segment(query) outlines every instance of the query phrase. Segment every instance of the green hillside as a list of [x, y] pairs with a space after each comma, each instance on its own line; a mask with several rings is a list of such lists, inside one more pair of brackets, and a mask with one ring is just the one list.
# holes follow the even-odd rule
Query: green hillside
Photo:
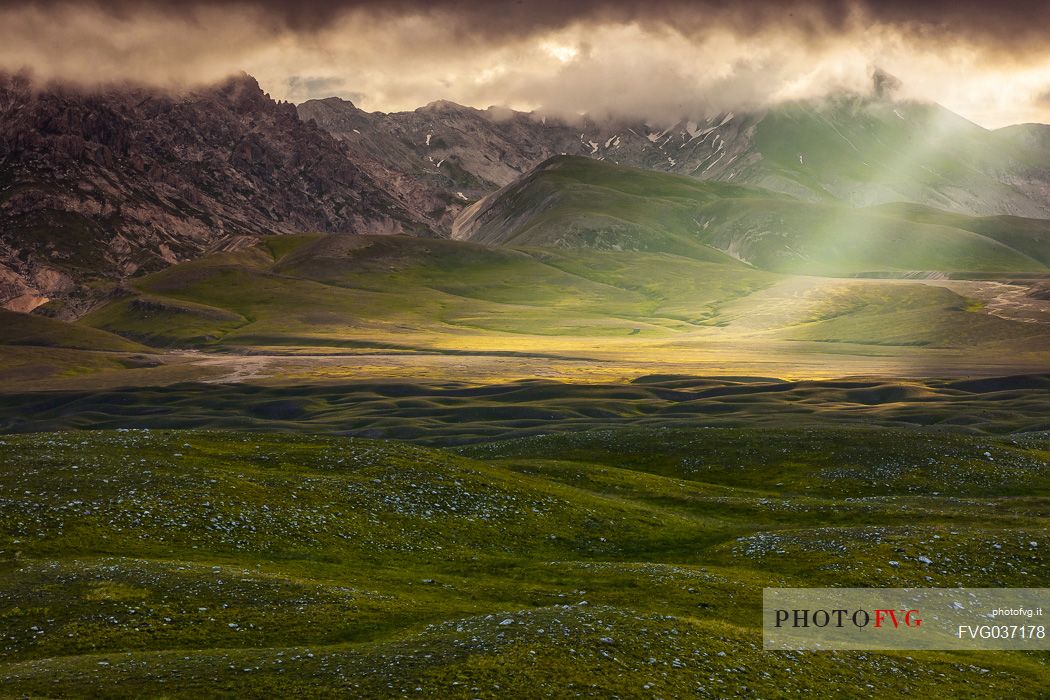
[[116, 334], [109, 333], [81, 324], [66, 322], [42, 316], [12, 312], [0, 309], [0, 383], [8, 387], [40, 381], [64, 381], [76, 377], [93, 376], [103, 373], [121, 374], [137, 368], [151, 368], [160, 364], [157, 350]]
[[1045, 232], [1045, 222], [1010, 219], [1000, 229], [993, 218], [973, 220], [960, 215], [920, 216], [891, 207], [857, 209], [843, 204], [806, 202], [755, 187], [742, 187], [629, 168], [578, 157], [558, 157], [472, 207], [457, 221], [456, 238], [491, 244], [669, 252], [714, 261], [721, 252], [765, 270], [797, 274], [835, 275], [880, 272], [937, 271], [950, 272], [1045, 272], [1050, 249], [1046, 236], [1027, 237], [1017, 233], [1029, 228]]
[[0, 345], [91, 350], [121, 352], [134, 352], [148, 350], [145, 346], [128, 340], [119, 336], [81, 325], [64, 322], [46, 317], [8, 311], [0, 308], [0, 327], [3, 331], [0, 335]]
[[1050, 220], [1024, 218], [1011, 216], [971, 217], [955, 214], [917, 205], [903, 204], [886, 204], [874, 210], [896, 218], [905, 219], [917, 223], [966, 230], [995, 240], [1045, 265], [1050, 265]]

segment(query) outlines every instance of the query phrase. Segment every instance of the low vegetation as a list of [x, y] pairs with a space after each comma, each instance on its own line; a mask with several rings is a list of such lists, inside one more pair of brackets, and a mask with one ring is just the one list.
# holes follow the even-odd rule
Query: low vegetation
[[375, 697], [754, 697], [787, 696], [836, 688], [853, 697], [922, 694], [933, 697], [1038, 697], [1048, 678], [1044, 653], [764, 653], [757, 624], [763, 585], [907, 585], [1038, 586], [1046, 581], [1048, 444], [1044, 437], [1004, 438], [861, 429], [824, 430], [630, 429], [486, 441], [455, 452], [352, 438], [219, 432], [125, 430], [4, 436], [0, 443], [0, 682], [13, 696], [341, 694]]

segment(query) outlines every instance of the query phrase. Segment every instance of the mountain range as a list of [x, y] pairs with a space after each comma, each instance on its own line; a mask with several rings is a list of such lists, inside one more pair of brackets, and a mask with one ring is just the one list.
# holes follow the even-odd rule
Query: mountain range
[[[532, 233], [492, 232], [492, 222], [505, 220], [509, 192], [536, 194], [550, 180], [552, 157], [566, 155], [692, 178], [706, 200], [702, 211], [657, 197], [623, 215], [600, 213], [612, 225], [601, 228], [574, 218], [574, 230], [602, 233], [600, 245], [632, 247], [630, 241], [609, 239], [609, 232], [652, 227], [653, 217], [679, 216], [670, 235], [778, 271], [874, 273], [923, 267], [937, 259], [915, 255], [888, 264], [870, 256], [845, 261], [825, 244], [831, 233], [874, 237], [883, 257], [896, 246], [957, 244], [995, 269], [1038, 270], [1045, 264], [1045, 218], [1050, 218], [1050, 127], [1032, 124], [988, 131], [936, 105], [894, 101], [883, 96], [847, 94], [745, 114], [724, 113], [662, 126], [615, 118], [568, 120], [495, 108], [479, 110], [441, 101], [404, 113], [369, 113], [340, 98], [313, 100], [297, 106], [272, 100], [250, 76], [242, 75], [212, 87], [173, 93], [138, 87], [112, 87], [93, 92], [35, 85], [21, 74], [0, 81], [0, 305], [76, 319], [119, 293], [124, 279], [209, 253], [252, 246], [262, 235], [304, 232], [385, 233], [464, 238], [495, 244], [514, 236], [519, 244], [567, 243], [565, 237], [542, 235], [532, 215], [558, 213], [554, 201], [513, 213]], [[955, 260], [951, 270], [973, 270], [976, 264]], [[568, 188], [551, 196], [565, 200], [581, 193]], [[650, 221], [631, 221], [647, 210]]]
[[577, 123], [495, 108], [478, 110], [440, 101], [409, 113], [368, 113], [339, 98], [307, 101], [298, 107], [301, 118], [314, 121], [348, 145], [353, 158], [378, 179], [389, 181], [391, 172], [431, 196], [429, 204], [442, 200], [450, 204], [434, 224], [444, 233], [465, 202], [509, 183], [552, 155], [580, 155], [602, 161], [711, 180], [753, 185], [811, 202], [836, 202], [864, 206], [905, 201], [970, 215], [1050, 216], [1050, 126], [1030, 124], [990, 132], [935, 104], [893, 101], [883, 97], [842, 94], [825, 100], [789, 104], [750, 114], [721, 113], [701, 120], [684, 120], [663, 128], [639, 121], [581, 118]]

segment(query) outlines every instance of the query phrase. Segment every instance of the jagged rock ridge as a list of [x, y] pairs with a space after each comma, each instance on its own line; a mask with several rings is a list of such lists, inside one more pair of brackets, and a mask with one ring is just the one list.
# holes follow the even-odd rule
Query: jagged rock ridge
[[345, 147], [323, 130], [300, 120], [293, 105], [270, 100], [253, 78], [243, 75], [214, 87], [177, 95], [139, 87], [112, 88], [90, 94], [63, 88], [38, 89], [22, 75], [0, 78], [0, 279], [0, 305], [25, 312], [52, 298], [49, 310], [68, 317], [78, 315], [100, 295], [99, 281], [116, 280], [220, 248], [241, 246], [264, 234], [310, 231], [432, 234], [428, 226], [398, 204], [397, 200], [347, 156]]

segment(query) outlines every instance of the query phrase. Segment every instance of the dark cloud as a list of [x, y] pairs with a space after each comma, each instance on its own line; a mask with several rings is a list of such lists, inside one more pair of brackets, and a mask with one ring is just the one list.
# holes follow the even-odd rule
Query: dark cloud
[[[363, 12], [378, 17], [417, 15], [448, 22], [450, 26], [475, 40], [503, 40], [509, 36], [522, 37], [579, 22], [604, 23], [635, 22], [647, 27], [660, 27], [689, 34], [703, 32], [715, 26], [745, 33], [776, 28], [815, 36], [871, 24], [887, 27], [916, 38], [969, 42], [1006, 53], [1021, 53], [1035, 44], [1045, 47], [1050, 17], [1050, 4], [1044, 0], [1017, 0], [996, 3], [974, 0], [659, 0], [298, 0], [291, 2], [272, 0], [88, 0], [74, 4], [82, 8], [93, 8], [119, 18], [150, 11], [179, 15], [201, 8], [225, 8], [235, 13], [252, 10], [267, 18], [273, 28], [307, 32], [321, 30], [346, 13]], [[71, 5], [67, 0], [0, 0], [0, 8], [40, 7], [54, 9]]]

